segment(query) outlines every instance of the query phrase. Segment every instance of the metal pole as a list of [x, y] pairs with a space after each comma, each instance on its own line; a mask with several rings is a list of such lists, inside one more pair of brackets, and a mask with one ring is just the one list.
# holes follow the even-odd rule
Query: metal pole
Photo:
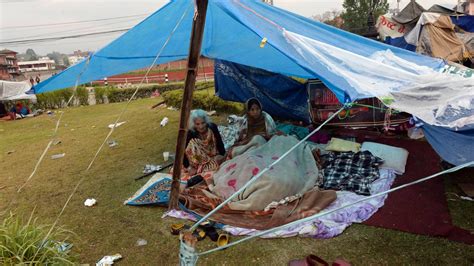
[[185, 81], [181, 111], [180, 123], [176, 148], [176, 154], [173, 169], [173, 178], [169, 206], [169, 210], [178, 209], [178, 202], [180, 182], [182, 164], [184, 156], [185, 145], [186, 139], [192, 99], [197, 73], [197, 69], [203, 37], [208, 1], [209, 0], [200, 0], [195, 2], [197, 7], [197, 12], [194, 16], [194, 18], [191, 35], [191, 39], [187, 67], [187, 73]]

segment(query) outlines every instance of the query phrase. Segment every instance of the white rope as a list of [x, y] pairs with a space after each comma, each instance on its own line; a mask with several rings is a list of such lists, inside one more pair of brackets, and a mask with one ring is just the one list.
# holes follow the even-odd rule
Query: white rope
[[438, 176], [449, 173], [457, 171], [466, 167], [474, 166], [474, 161], [472, 161], [467, 163], [454, 167], [432, 175], [397, 187], [391, 189], [386, 191], [377, 193], [373, 195], [357, 200], [353, 202], [331, 210], [329, 211], [321, 212], [315, 215], [302, 219], [274, 228], [259, 232], [255, 234], [238, 240], [221, 247], [216, 248], [203, 252], [196, 254], [200, 256], [208, 254], [233, 246], [251, 239], [265, 235], [271, 233], [309, 221], [313, 221], [315, 219], [354, 205], [377, 197], [382, 196], [401, 189], [426, 181]]
[[[55, 129], [51, 138], [51, 139], [45, 148], [42, 154], [36, 164], [33, 171], [32, 172], [23, 185], [18, 188], [17, 193], [19, 193], [35, 174], [37, 170], [44, 158], [44, 157], [50, 148], [57, 134], [60, 123], [64, 114], [64, 111], [62, 111], [56, 123]], [[68, 108], [74, 97], [76, 93], [79, 82], [81, 77], [85, 71], [88, 67], [90, 61], [90, 57], [88, 57], [88, 58], [85, 65], [83, 69], [79, 74], [74, 86], [72, 95], [71, 96], [68, 100], [66, 104], [66, 108]]]
[[263, 174], [270, 170], [270, 168], [277, 164], [282, 160], [289, 154], [308, 139], [315, 133], [319, 131], [322, 127], [336, 116], [345, 108], [346, 108], [347, 104], [342, 107], [336, 112], [332, 114], [329, 118], [320, 125], [313, 131], [282, 155], [275, 161], [269, 165], [256, 175], [251, 178], [247, 183], [232, 195], [203, 217], [197, 222], [188, 230], [192, 231], [195, 230], [199, 225], [224, 206], [242, 192], [252, 184], [258, 180]]
[[115, 129], [117, 124], [127, 109], [130, 103], [134, 98], [143, 84], [147, 77], [150, 72], [155, 65], [161, 54], [178, 27], [181, 23], [188, 11], [189, 7], [185, 10], [185, 11], [176, 25], [159, 51], [157, 55], [150, 66], [137, 87], [132, 95], [129, 99], [119, 115], [116, 120], [113, 127], [112, 126], [109, 132], [92, 159], [86, 170], [89, 170], [98, 156], [100, 152], [105, 145]]
[[[188, 7], [185, 11], [176, 25], [159, 51], [152, 63], [148, 69], [141, 82], [133, 94], [128, 101], [126, 105], [120, 114], [103, 143], [99, 148], [86, 170], [86, 173], [90, 169], [93, 163], [97, 157], [100, 151], [114, 130], [116, 125], [123, 114], [126, 110], [128, 106], [131, 101], [135, 96], [138, 90], [145, 80], [147, 76], [153, 67], [160, 56], [163, 50], [166, 46], [176, 30], [181, 23], [190, 8]], [[43, 240], [43, 243], [47, 239], [55, 227], [67, 206], [80, 185], [85, 179], [85, 175], [83, 175], [78, 182], [69, 196], [55, 220], [48, 233]], [[36, 257], [40, 249], [38, 249], [34, 257]]]

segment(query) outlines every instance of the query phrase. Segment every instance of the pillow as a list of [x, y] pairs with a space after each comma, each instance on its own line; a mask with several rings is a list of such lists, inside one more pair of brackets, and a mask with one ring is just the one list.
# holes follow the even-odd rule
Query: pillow
[[355, 153], [359, 151], [361, 146], [359, 143], [345, 140], [337, 138], [332, 138], [326, 148], [327, 151], [346, 152], [353, 152]]
[[379, 168], [386, 168], [393, 169], [396, 173], [401, 175], [405, 172], [405, 168], [409, 152], [405, 149], [391, 146], [383, 144], [371, 142], [363, 142], [361, 150], [364, 151], [370, 151], [373, 155], [378, 157], [384, 160], [384, 163]]

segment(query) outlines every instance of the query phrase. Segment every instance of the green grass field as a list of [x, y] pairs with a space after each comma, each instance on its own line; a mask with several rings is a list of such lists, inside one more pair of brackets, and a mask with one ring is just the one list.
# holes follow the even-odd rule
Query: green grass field
[[[132, 207], [123, 205], [124, 201], [143, 185], [147, 180], [134, 181], [134, 177], [140, 175], [144, 164], [161, 163], [163, 151], [174, 151], [178, 124], [179, 112], [165, 109], [149, 109], [159, 99], [143, 99], [132, 102], [123, 118], [126, 123], [116, 129], [111, 138], [120, 144], [114, 148], [105, 147], [90, 171], [84, 171], [108, 132], [107, 125], [113, 122], [125, 103], [118, 103], [66, 109], [58, 134], [61, 144], [52, 146], [36, 174], [19, 194], [17, 190], [25, 181], [52, 135], [58, 114], [54, 116], [42, 115], [38, 117], [10, 122], [0, 122], [0, 214], [2, 220], [10, 211], [27, 217], [35, 207], [39, 223], [46, 224], [52, 223], [79, 179], [85, 178], [60, 220], [58, 224], [75, 232], [73, 252], [79, 255], [80, 263], [93, 264], [105, 255], [122, 254], [123, 258], [117, 265], [176, 265], [178, 261], [178, 238], [169, 234], [169, 227], [176, 219], [160, 218], [166, 209], [158, 207]], [[289, 260], [312, 253], [329, 260], [342, 257], [355, 265], [472, 265], [474, 261], [474, 247], [441, 239], [410, 234], [361, 225], [352, 225], [341, 236], [326, 240], [294, 237], [286, 239], [254, 240], [199, 259], [199, 263], [209, 265], [286, 265]], [[454, 222], [467, 229], [474, 230], [474, 203], [458, 200], [449, 202]], [[90, 209], [82, 204], [86, 198], [95, 198], [99, 203]], [[213, 242], [206, 240], [198, 243], [199, 249], [205, 250], [215, 246]], [[147, 246], [136, 247], [135, 242], [140, 238], [148, 240]], [[166, 115], [171, 122], [163, 129], [159, 124]], [[447, 180], [447, 191], [457, 192], [457, 188]], [[64, 158], [52, 160], [51, 154], [66, 153]]]

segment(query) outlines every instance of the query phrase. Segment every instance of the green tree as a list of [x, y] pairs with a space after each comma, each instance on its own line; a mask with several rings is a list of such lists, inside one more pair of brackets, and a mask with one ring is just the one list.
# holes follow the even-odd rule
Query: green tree
[[372, 12], [375, 21], [380, 15], [387, 13], [389, 5], [387, 0], [344, 0], [343, 6], [344, 10], [341, 16], [344, 21], [343, 29], [356, 33], [364, 33], [368, 27], [367, 23], [369, 15]]
[[340, 28], [342, 25], [341, 11], [335, 9], [331, 11], [327, 11], [321, 14], [318, 14], [311, 17], [313, 19], [324, 23], [327, 24]]
[[26, 55], [25, 59], [28, 61], [33, 61], [38, 60], [38, 56], [37, 55], [33, 49], [27, 49], [26, 51]]
[[70, 62], [68, 56], [67, 55], [63, 55], [63, 61], [65, 66], [70, 66]]
[[56, 65], [61, 65], [59, 64], [64, 63], [63, 60], [63, 54], [53, 51], [55, 52], [49, 53], [47, 54], [47, 58], [48, 57], [52, 60], [54, 60]]

